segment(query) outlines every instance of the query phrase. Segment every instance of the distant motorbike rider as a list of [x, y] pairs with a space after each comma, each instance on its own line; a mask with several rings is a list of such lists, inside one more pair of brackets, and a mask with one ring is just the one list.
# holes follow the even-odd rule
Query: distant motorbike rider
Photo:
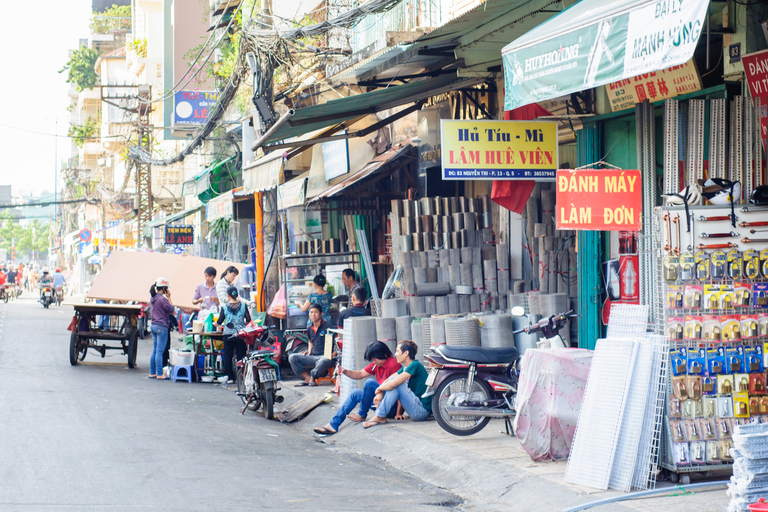
[[42, 275], [40, 279], [39, 283], [41, 290], [40, 294], [41, 300], [43, 297], [43, 288], [47, 285], [52, 286], [53, 282], [53, 279], [49, 272], [48, 268], [43, 268]]

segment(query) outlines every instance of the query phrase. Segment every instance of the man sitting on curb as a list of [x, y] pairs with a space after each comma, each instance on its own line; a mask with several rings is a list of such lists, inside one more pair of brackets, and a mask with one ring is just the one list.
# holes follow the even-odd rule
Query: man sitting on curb
[[[389, 347], [381, 341], [377, 341], [370, 344], [367, 349], [364, 358], [371, 363], [362, 370], [348, 370], [340, 367], [340, 373], [354, 380], [369, 379], [365, 382], [363, 390], [354, 388], [339, 410], [330, 422], [322, 427], [315, 428], [313, 432], [323, 435], [331, 435], [336, 433], [343, 421], [347, 418], [355, 422], [361, 422], [365, 420], [372, 405], [376, 389], [389, 377], [397, 372], [401, 366], [393, 356]], [[352, 412], [359, 402], [360, 406], [358, 414]], [[392, 409], [387, 416], [396, 417]], [[375, 374], [375, 379], [368, 378]], [[399, 409], [398, 414], [403, 413]]]
[[[322, 319], [322, 307], [318, 304], [311, 304], [309, 308], [309, 315], [312, 325], [307, 329], [308, 341], [308, 349], [305, 353], [299, 354], [291, 354], [289, 357], [289, 363], [295, 375], [303, 377], [303, 381], [296, 386], [316, 386], [316, 379], [326, 376], [329, 370], [333, 365], [332, 361], [324, 357], [325, 335], [330, 326], [330, 324]], [[311, 368], [310, 372], [306, 371]]]
[[422, 364], [415, 359], [418, 350], [416, 343], [410, 340], [404, 340], [399, 344], [395, 353], [395, 357], [402, 367], [396, 374], [391, 376], [381, 385], [377, 388], [374, 403], [378, 406], [372, 420], [363, 423], [363, 427], [367, 428], [387, 422], [386, 418], [388, 413], [398, 400], [405, 411], [413, 421], [425, 421], [431, 412], [431, 403], [432, 397], [422, 398], [427, 389], [426, 382], [428, 374]]
[[366, 298], [366, 291], [362, 288], [355, 288], [351, 293], [351, 300], [352, 306], [345, 309], [339, 314], [338, 323], [338, 328], [343, 330], [344, 321], [348, 318], [354, 318], [366, 316], [371, 316], [370, 310], [364, 306]]

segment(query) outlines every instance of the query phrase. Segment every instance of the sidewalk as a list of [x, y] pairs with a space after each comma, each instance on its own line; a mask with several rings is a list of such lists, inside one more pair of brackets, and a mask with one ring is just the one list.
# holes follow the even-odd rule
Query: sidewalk
[[[333, 394], [333, 403], [320, 405], [305, 418], [289, 426], [304, 435], [314, 436], [331, 449], [379, 458], [396, 469], [409, 473], [429, 483], [447, 489], [468, 501], [462, 510], [493, 511], [558, 511], [573, 506], [624, 494], [616, 491], [603, 491], [564, 482], [565, 462], [533, 462], [516, 439], [504, 434], [503, 420], [494, 420], [480, 433], [466, 437], [453, 436], [443, 431], [434, 420], [419, 423], [408, 421], [394, 422], [364, 430], [360, 424], [345, 421], [337, 434], [325, 437], [317, 436], [311, 429], [327, 423], [340, 407], [339, 398]], [[723, 489], [679, 496], [639, 499], [610, 504], [590, 509], [594, 511], [654, 511], [663, 510], [689, 512], [725, 510], [730, 500]], [[283, 409], [306, 394], [324, 394], [331, 391], [331, 386], [294, 388], [296, 381], [286, 381], [281, 386], [285, 402], [281, 405]], [[677, 490], [667, 482], [659, 482], [658, 487], [670, 486], [670, 495]]]

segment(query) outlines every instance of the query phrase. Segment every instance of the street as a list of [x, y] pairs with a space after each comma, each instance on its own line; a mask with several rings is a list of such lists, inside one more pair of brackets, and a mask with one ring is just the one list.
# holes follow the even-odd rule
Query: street
[[89, 352], [84, 365], [70, 366], [68, 356], [71, 305], [43, 309], [32, 292], [26, 292], [22, 298], [0, 306], [0, 369], [3, 379], [0, 408], [0, 511], [162, 510], [325, 510], [344, 511], [373, 510], [447, 510], [460, 506], [460, 498], [395, 470], [376, 458], [367, 459], [326, 449], [298, 428], [266, 420], [259, 414], [240, 415], [240, 401], [236, 394], [217, 385], [163, 382], [147, 379], [151, 338], [140, 341], [137, 369], [129, 370], [124, 355], [116, 351], [104, 359]]

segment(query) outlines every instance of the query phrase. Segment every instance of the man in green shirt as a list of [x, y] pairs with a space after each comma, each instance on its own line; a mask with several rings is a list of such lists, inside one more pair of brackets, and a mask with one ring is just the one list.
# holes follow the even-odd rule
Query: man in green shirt
[[386, 417], [389, 410], [399, 401], [401, 405], [410, 418], [415, 421], [424, 421], [431, 412], [431, 397], [421, 398], [427, 388], [426, 384], [427, 372], [421, 363], [415, 359], [418, 349], [416, 344], [410, 340], [404, 340], [398, 346], [394, 355], [397, 360], [402, 366], [398, 372], [390, 377], [377, 388], [374, 403], [378, 405], [376, 411], [371, 421], [362, 424], [366, 428], [387, 422]]

